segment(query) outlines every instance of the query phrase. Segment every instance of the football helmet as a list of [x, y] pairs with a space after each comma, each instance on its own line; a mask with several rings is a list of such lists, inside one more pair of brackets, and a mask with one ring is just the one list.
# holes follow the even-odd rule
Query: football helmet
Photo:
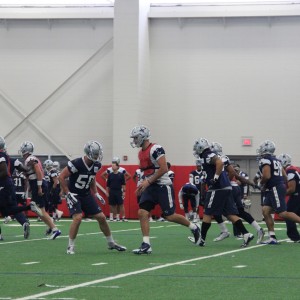
[[112, 162], [113, 163], [115, 163], [119, 165], [120, 163], [120, 158], [118, 157], [113, 157]]
[[27, 154], [33, 154], [34, 150], [34, 146], [32, 142], [28, 141], [26, 141], [22, 143], [19, 150], [19, 153], [23, 156]]
[[99, 142], [95, 141], [90, 141], [86, 143], [84, 147], [84, 152], [85, 154], [88, 158], [89, 159], [94, 162], [98, 161], [101, 162], [103, 158], [103, 153], [102, 146]]
[[266, 141], [262, 142], [257, 150], [257, 154], [260, 156], [267, 154], [273, 154], [275, 151], [275, 146], [274, 142], [269, 140], [264, 140]]
[[6, 144], [4, 139], [1, 135], [0, 137], [0, 151], [6, 151]]
[[202, 160], [200, 159], [196, 159], [196, 160], [195, 164], [196, 162], [196, 166], [202, 166]]
[[213, 142], [211, 146], [211, 150], [216, 153], [216, 154], [221, 155], [223, 154], [222, 150], [222, 146], [221, 144], [217, 142]]
[[43, 166], [44, 164], [44, 168], [49, 170], [50, 169], [53, 167], [53, 161], [49, 159], [48, 159], [44, 162]]
[[196, 158], [199, 158], [199, 154], [200, 156], [204, 150], [210, 148], [211, 145], [210, 144], [208, 140], [204, 138], [199, 138], [199, 139], [195, 141], [193, 148], [193, 153]]
[[60, 168], [60, 163], [57, 161], [53, 161], [53, 168], [57, 169], [58, 171]]
[[282, 165], [284, 168], [290, 165], [291, 165], [291, 156], [288, 154], [281, 154], [276, 158], [281, 161]]
[[144, 141], [149, 139], [150, 137], [150, 133], [149, 129], [145, 126], [144, 125], [140, 125], [133, 128], [130, 135], [130, 138], [133, 138], [133, 141], [129, 143], [133, 148], [137, 147], [141, 147]]

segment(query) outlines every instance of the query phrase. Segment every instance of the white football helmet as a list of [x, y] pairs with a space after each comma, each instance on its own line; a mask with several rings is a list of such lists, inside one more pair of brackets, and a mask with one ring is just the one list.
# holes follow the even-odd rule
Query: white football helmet
[[211, 146], [208, 140], [204, 138], [199, 138], [199, 139], [195, 141], [193, 148], [193, 153], [196, 158], [200, 158], [199, 157], [206, 148], [207, 150]]
[[34, 146], [32, 142], [28, 141], [26, 141], [22, 143], [19, 150], [19, 153], [23, 156], [27, 154], [33, 154], [34, 150]]
[[3, 137], [1, 135], [0, 137], [0, 151], [6, 151], [6, 143]]
[[48, 158], [45, 162], [44, 160], [44, 164], [43, 164], [45, 169], [50, 170], [53, 166], [53, 161], [49, 159]]
[[130, 138], [133, 138], [133, 141], [129, 143], [133, 148], [137, 147], [141, 147], [144, 141], [149, 139], [150, 137], [150, 133], [149, 129], [145, 126], [144, 125], [140, 125], [133, 128], [130, 135]]
[[60, 168], [60, 163], [57, 161], [53, 161], [53, 168], [56, 168], [54, 169], [59, 170]]
[[292, 161], [291, 160], [291, 156], [288, 154], [281, 154], [276, 158], [281, 161], [282, 165], [284, 168], [290, 165], [291, 165]]
[[274, 154], [275, 150], [275, 146], [274, 142], [269, 140], [264, 140], [266, 141], [262, 142], [257, 150], [257, 154], [260, 156], [267, 154]]
[[200, 159], [196, 159], [196, 160], [195, 164], [196, 162], [196, 166], [202, 166], [202, 160]]
[[118, 157], [113, 157], [112, 162], [113, 163], [115, 163], [119, 165], [120, 163], [120, 158]]
[[102, 147], [100, 143], [96, 141], [90, 141], [86, 143], [84, 147], [84, 152], [87, 157], [92, 161], [94, 162], [98, 161], [101, 162], [103, 158], [103, 152]]
[[221, 155], [223, 154], [222, 150], [222, 146], [221, 144], [217, 142], [213, 142], [211, 146], [211, 150], [216, 153], [216, 154]]

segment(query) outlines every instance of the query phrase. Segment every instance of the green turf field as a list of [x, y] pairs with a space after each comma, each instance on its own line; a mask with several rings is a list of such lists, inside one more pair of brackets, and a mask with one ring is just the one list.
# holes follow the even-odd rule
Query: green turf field
[[[186, 237], [191, 234], [187, 228], [168, 222], [151, 222], [151, 243], [154, 252], [150, 255], [137, 256], [131, 253], [132, 249], [137, 248], [141, 242], [140, 223], [133, 221], [126, 223], [110, 223], [114, 238], [119, 243], [127, 247], [127, 252], [108, 251], [105, 238], [98, 231], [97, 222], [83, 222], [76, 243], [76, 255], [66, 255], [70, 220], [63, 220], [57, 223], [64, 234], [53, 241], [44, 238], [45, 225], [31, 219], [31, 234], [29, 240], [23, 240], [21, 227], [14, 221], [4, 225], [1, 219], [2, 230], [5, 240], [0, 243], [1, 258], [0, 279], [1, 292], [0, 299], [72, 299], [76, 300], [119, 299], [173, 299], [300, 299], [300, 244], [286, 242], [285, 223], [276, 223], [277, 238], [283, 240], [280, 245], [256, 245], [256, 239], [245, 249], [240, 248], [241, 241], [231, 237], [217, 243], [212, 241], [219, 233], [218, 225], [213, 224], [208, 234], [206, 247], [195, 247]], [[254, 234], [253, 227], [246, 226]], [[228, 223], [228, 227], [232, 233], [232, 226]]]

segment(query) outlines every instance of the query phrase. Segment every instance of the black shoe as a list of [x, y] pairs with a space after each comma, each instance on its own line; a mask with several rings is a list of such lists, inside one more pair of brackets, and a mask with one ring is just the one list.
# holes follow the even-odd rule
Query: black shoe
[[142, 255], [140, 254], [150, 254], [152, 253], [152, 249], [150, 244], [146, 243], [143, 242], [140, 247], [141, 248], [135, 249], [132, 251], [134, 254]]
[[24, 239], [28, 239], [30, 234], [30, 227], [29, 223], [25, 222], [23, 225], [24, 235]]
[[242, 248], [247, 247], [250, 242], [250, 241], [254, 239], [254, 235], [250, 233], [246, 233], [248, 234], [245, 234], [243, 238], [244, 238], [244, 241], [242, 245], [241, 246]]
[[108, 249], [111, 250], [116, 250], [122, 252], [122, 251], [126, 251], [128, 249], [124, 246], [122, 246], [115, 243], [114, 243], [110, 245], [109, 245]]

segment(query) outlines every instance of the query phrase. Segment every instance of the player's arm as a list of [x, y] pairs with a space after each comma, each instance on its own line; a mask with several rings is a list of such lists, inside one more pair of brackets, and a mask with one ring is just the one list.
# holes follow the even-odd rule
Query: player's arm
[[104, 179], [106, 181], [108, 177], [108, 174], [106, 170], [105, 171], [101, 173], [100, 177]]
[[40, 196], [43, 195], [42, 186], [43, 174], [40, 168], [38, 163], [35, 161], [31, 161], [32, 165], [33, 163], [33, 168], [35, 172], [37, 179], [38, 193]]
[[131, 177], [131, 174], [126, 171], [125, 175], [124, 173], [125, 179], [126, 182], [131, 179], [132, 175]]
[[261, 185], [264, 185], [271, 177], [271, 169], [269, 165], [264, 165], [262, 170]]
[[248, 185], [255, 186], [254, 182], [250, 180], [245, 177], [238, 174], [234, 169], [232, 165], [228, 165], [226, 168], [227, 173], [228, 171], [228, 175], [230, 179], [230, 180], [234, 177], [243, 184]]
[[216, 168], [215, 175], [216, 177], [216, 174], [218, 178], [221, 174], [223, 169], [224, 164], [221, 158], [219, 158], [216, 154], [212, 159], [212, 164], [214, 164]]
[[61, 186], [62, 191], [67, 195], [69, 192], [69, 190], [66, 179], [71, 176], [71, 173], [67, 167], [65, 167], [61, 172], [58, 178], [59, 182]]
[[93, 194], [97, 194], [99, 192], [97, 190], [95, 178], [91, 181], [90, 188], [90, 189]]
[[296, 181], [294, 180], [290, 180], [289, 182], [288, 180], [286, 194], [289, 195], [293, 195], [291, 194], [295, 193], [296, 189]]
[[139, 194], [144, 190], [150, 185], [160, 178], [162, 176], [168, 171], [166, 159], [165, 155], [161, 155], [156, 161], [159, 167], [155, 173], [149, 179], [147, 178], [141, 182], [141, 183], [137, 189], [137, 194]]

